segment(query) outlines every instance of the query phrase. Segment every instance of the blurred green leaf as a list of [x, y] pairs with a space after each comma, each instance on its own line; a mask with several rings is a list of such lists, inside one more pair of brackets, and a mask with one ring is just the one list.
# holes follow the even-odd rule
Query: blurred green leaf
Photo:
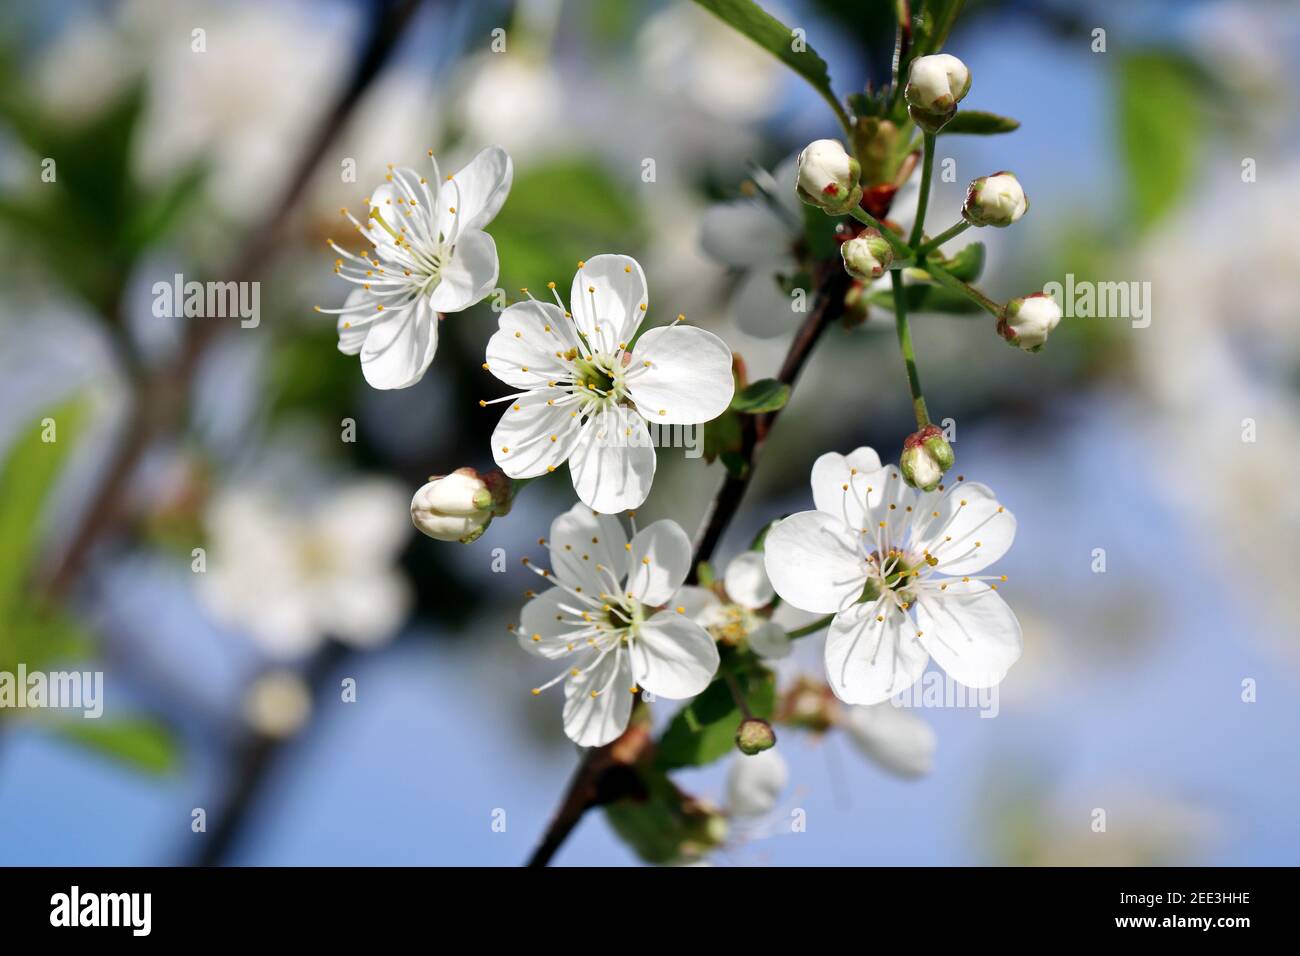
[[493, 223], [492, 231], [503, 267], [501, 285], [511, 292], [519, 288], [545, 289], [547, 281], [554, 281], [565, 298], [578, 261], [606, 251], [623, 252], [635, 249], [643, 235], [638, 206], [629, 198], [628, 189], [598, 166], [574, 159], [517, 173], [507, 202]]
[[810, 83], [842, 116], [844, 112], [831, 88], [827, 64], [806, 42], [806, 38], [796, 47], [796, 35], [794, 31], [772, 16], [751, 0], [695, 0], [698, 4], [778, 58]]
[[41, 608], [30, 604], [20, 604], [7, 612], [0, 634], [0, 671], [15, 672], [19, 663], [25, 664], [30, 671], [51, 665], [66, 663], [85, 658], [93, 648], [93, 638], [74, 617], [64, 611], [48, 607]]
[[991, 135], [1011, 132], [1019, 128], [1021, 124], [1018, 120], [983, 111], [962, 109], [940, 130], [940, 135], [957, 134]]
[[[915, 17], [914, 42], [910, 59], [939, 52], [942, 48], [964, 4], [964, 0], [914, 0], [913, 6], [921, 8]], [[903, 78], [906, 80], [906, 71]]]
[[130, 250], [136, 251], [146, 248], [167, 236], [173, 229], [194, 207], [201, 196], [207, 173], [207, 163], [199, 162], [184, 170], [154, 194], [143, 199], [134, 210], [124, 230], [124, 241]]
[[80, 397], [68, 401], [28, 424], [13, 441], [0, 472], [0, 620], [7, 620], [24, 597], [27, 581], [38, 556], [42, 518], [48, 495], [86, 423], [88, 410], [85, 400]]
[[[905, 287], [905, 298], [909, 313], [944, 313], [960, 315], [986, 314], [983, 309], [966, 297], [943, 287], [927, 284], [915, 284]], [[892, 294], [889, 290], [870, 293], [866, 300], [869, 304], [891, 312], [894, 308]]]
[[[719, 676], [697, 697], [678, 712], [661, 738], [655, 764], [663, 770], [709, 763], [735, 750], [735, 736], [743, 716], [733, 697], [725, 676]], [[738, 655], [723, 663], [723, 668], [729, 668], [753, 715], [765, 719], [771, 717], [775, 704], [775, 676], [750, 654]]]
[[642, 794], [617, 801], [606, 806], [606, 816], [615, 831], [644, 861], [655, 864], [670, 864], [697, 859], [722, 843], [726, 835], [726, 821], [718, 810], [683, 793], [662, 771], [651, 768], [638, 768]]
[[790, 395], [790, 386], [775, 379], [768, 378], [751, 383], [733, 397], [731, 408], [744, 414], [757, 414], [776, 411], [784, 407]]
[[954, 276], [966, 282], [973, 282], [981, 275], [986, 259], [986, 251], [984, 245], [978, 241], [966, 246], [949, 258], [942, 260], [943, 267]]
[[1117, 66], [1117, 117], [1121, 153], [1128, 173], [1134, 218], [1140, 229], [1149, 228], [1179, 203], [1192, 183], [1202, 139], [1203, 127], [1196, 69], [1182, 56], [1170, 52], [1146, 51], [1121, 57]]
[[179, 759], [179, 744], [170, 730], [163, 724], [148, 717], [129, 717], [108, 721], [101, 719], [76, 719], [58, 724], [56, 730], [60, 737], [72, 743], [145, 772], [163, 774], [175, 769]]

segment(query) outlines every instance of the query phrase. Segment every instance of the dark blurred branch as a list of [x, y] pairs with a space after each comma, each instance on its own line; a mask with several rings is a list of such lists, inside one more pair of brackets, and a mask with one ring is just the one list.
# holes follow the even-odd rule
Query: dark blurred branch
[[[589, 749], [579, 764], [553, 818], [527, 865], [546, 866], [588, 810], [628, 794], [620, 788], [633, 777], [620, 771], [627, 766], [627, 753], [633, 740], [645, 736], [644, 726], [635, 724], [619, 738], [604, 747]], [[743, 467], [730, 471], [714, 498], [695, 548], [691, 577], [693, 581], [700, 561], [708, 561], [738, 510], [751, 481], [758, 457], [781, 410], [767, 414], [742, 416], [742, 449]], [[818, 264], [815, 305], [796, 335], [777, 376], [778, 381], [793, 387], [821, 335], [842, 312], [851, 281], [838, 256]]]
[[[258, 732], [247, 736], [241, 745], [232, 779], [233, 783], [223, 805], [216, 809], [215, 824], [189, 862], [196, 866], [215, 866], [225, 862], [264, 790], [272, 771], [294, 738], [274, 737]], [[331, 639], [308, 661], [303, 677], [311, 689], [312, 708], [314, 715], [337, 689], [331, 689], [330, 679], [352, 652], [347, 646]]]
[[[56, 600], [65, 596], [76, 581], [97, 542], [119, 524], [123, 517], [126, 492], [142, 457], [156, 439], [171, 432], [183, 421], [188, 389], [200, 361], [222, 327], [213, 320], [191, 322], [175, 363], [133, 383], [132, 405], [124, 433], [63, 554], [50, 573], [45, 586], [47, 597]], [[241, 252], [225, 271], [225, 279], [242, 282], [261, 273], [279, 248], [283, 226], [307, 187], [321, 157], [342, 130], [362, 96], [385, 65], [422, 0], [392, 0], [382, 6], [351, 77], [301, 153], [285, 191], [269, 215], [240, 247]], [[121, 326], [125, 304], [119, 300], [112, 320]]]

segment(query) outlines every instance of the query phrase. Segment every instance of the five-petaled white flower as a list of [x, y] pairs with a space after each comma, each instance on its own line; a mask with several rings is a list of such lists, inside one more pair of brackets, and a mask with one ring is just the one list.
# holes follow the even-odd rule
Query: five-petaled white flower
[[816, 510], [795, 514], [773, 526], [765, 541], [766, 569], [779, 596], [804, 610], [835, 614], [826, 639], [825, 662], [828, 681], [837, 696], [848, 703], [871, 704], [885, 700], [916, 682], [932, 656], [957, 681], [973, 688], [997, 685], [1022, 653], [1021, 629], [1015, 615], [995, 590], [1005, 576], [974, 575], [1008, 551], [1017, 523], [986, 486], [961, 479], [946, 490], [920, 492], [907, 486], [896, 467], [882, 467], [875, 451], [861, 447], [847, 456], [827, 453], [814, 462], [811, 482]]
[[674, 324], [636, 334], [648, 307], [646, 279], [640, 265], [629, 256], [605, 254], [580, 263], [571, 288], [570, 313], [550, 282], [556, 304], [530, 299], [505, 309], [487, 346], [485, 367], [501, 380], [522, 391], [494, 400], [510, 402], [491, 438], [494, 461], [511, 478], [530, 478], [550, 472], [568, 460], [573, 485], [580, 499], [595, 511], [611, 514], [639, 506], [649, 494], [657, 459], [646, 422], [664, 425], [697, 425], [715, 418], [728, 407], [734, 392], [731, 351], [719, 337], [702, 329]]
[[465, 309], [486, 297], [495, 287], [499, 273], [495, 242], [483, 229], [497, 215], [512, 185], [512, 160], [502, 147], [487, 147], [459, 172], [442, 181], [434, 155], [431, 181], [408, 167], [390, 168], [384, 182], [369, 196], [367, 221], [363, 224], [344, 208], [343, 213], [374, 248], [354, 255], [329, 239], [329, 245], [341, 257], [335, 261], [335, 273], [357, 286], [340, 309], [316, 309], [338, 315], [339, 351], [349, 355], [359, 354], [366, 382], [378, 389], [406, 388], [420, 381], [436, 353], [439, 316]]
[[563, 719], [566, 734], [580, 746], [601, 746], [617, 738], [627, 728], [635, 692], [640, 688], [667, 699], [691, 698], [709, 685], [719, 665], [719, 653], [712, 637], [680, 608], [660, 609], [682, 585], [691, 564], [691, 545], [684, 531], [673, 521], [661, 520], [642, 529], [629, 541], [619, 519], [596, 514], [580, 503], [552, 521], [548, 543], [553, 570], [533, 569], [556, 586], [532, 598], [523, 609], [517, 638], [524, 649], [548, 659], [573, 658], [568, 668], [543, 686], [533, 690], [534, 695], [567, 678]]

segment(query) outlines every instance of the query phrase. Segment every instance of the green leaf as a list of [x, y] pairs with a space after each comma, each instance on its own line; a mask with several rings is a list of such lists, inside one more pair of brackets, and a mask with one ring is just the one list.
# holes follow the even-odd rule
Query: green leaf
[[[986, 314], [982, 308], [965, 296], [940, 286], [927, 284], [915, 284], [905, 287], [905, 297], [909, 313], [944, 313], [960, 315]], [[870, 294], [866, 300], [869, 304], [892, 312], [894, 305], [891, 291], [883, 291]]]
[[199, 161], [183, 171], [156, 192], [141, 201], [126, 225], [124, 241], [131, 250], [144, 249], [168, 236], [171, 232], [194, 207], [201, 195], [207, 172], [207, 164]]
[[[943, 47], [965, 0], [921, 0], [913, 47], [912, 58], [936, 53]], [[904, 72], [904, 83], [907, 76]]]
[[[656, 756], [656, 765], [664, 770], [710, 763], [735, 749], [735, 736], [743, 716], [733, 697], [725, 677], [720, 676], [675, 716], [661, 738]], [[750, 655], [736, 655], [740, 661], [724, 661], [723, 667], [734, 667], [732, 673], [754, 717], [770, 718], [775, 706], [775, 676]]]
[[78, 719], [59, 724], [56, 729], [63, 739], [100, 754], [125, 763], [136, 769], [155, 774], [167, 773], [177, 766], [179, 755], [179, 744], [169, 729], [158, 721], [144, 717], [129, 717], [108, 721], [97, 719]]
[[641, 794], [613, 802], [606, 807], [607, 818], [615, 831], [644, 861], [655, 864], [670, 864], [698, 859], [726, 838], [726, 822], [720, 811], [685, 794], [660, 769], [640, 768]]
[[641, 241], [642, 229], [638, 205], [630, 199], [630, 191], [600, 166], [582, 161], [566, 160], [516, 173], [510, 196], [491, 227], [503, 268], [501, 284], [512, 292], [521, 287], [539, 290], [538, 298], [549, 298], [544, 285], [555, 280], [563, 297], [568, 298], [570, 280], [576, 270], [577, 261], [609, 249], [633, 250]]
[[[79, 397], [41, 415], [26, 426], [13, 441], [0, 474], [0, 621], [7, 620], [24, 596], [28, 578], [38, 558], [42, 517], [49, 494], [88, 418], [87, 403]], [[43, 423], [47, 418], [52, 422], [52, 431]]]
[[738, 413], [728, 408], [721, 415], [705, 424], [704, 429], [703, 456], [710, 463], [720, 457], [737, 453], [742, 446], [742, 426]]
[[776, 411], [784, 407], [790, 395], [790, 386], [775, 379], [760, 379], [750, 384], [734, 396], [730, 408], [745, 414], [757, 414]]
[[1134, 217], [1139, 228], [1149, 228], [1178, 204], [1192, 184], [1203, 136], [1204, 125], [1195, 69], [1183, 58], [1171, 53], [1149, 51], [1122, 57], [1117, 65], [1117, 115], [1120, 148], [1128, 174]]
[[983, 111], [960, 109], [953, 118], [940, 130], [940, 135], [957, 134], [991, 135], [1012, 132], [1019, 128], [1021, 124], [1018, 120]]
[[812, 85], [833, 108], [844, 126], [848, 127], [848, 121], [843, 109], [831, 88], [827, 64], [806, 42], [799, 44], [803, 49], [795, 50], [795, 32], [750, 0], [695, 0], [698, 4], [750, 39], [789, 66]]
[[947, 271], [963, 281], [972, 282], [980, 277], [985, 261], [985, 247], [979, 241], [968, 245], [952, 256], [944, 260], [940, 263]]

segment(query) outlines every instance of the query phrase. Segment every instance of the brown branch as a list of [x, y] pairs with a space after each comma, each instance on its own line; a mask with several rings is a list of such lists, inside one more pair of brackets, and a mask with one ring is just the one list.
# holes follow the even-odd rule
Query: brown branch
[[[629, 794], [628, 753], [639, 754], [644, 748], [645, 726], [636, 724], [608, 746], [590, 749], [580, 762], [552, 820], [527, 865], [545, 867], [588, 810]], [[691, 575], [693, 581], [700, 562], [709, 559], [738, 510], [750, 482], [759, 454], [781, 409], [766, 414], [742, 416], [742, 467], [729, 473], [716, 494], [694, 551]], [[851, 281], [837, 256], [819, 264], [816, 303], [796, 335], [777, 376], [778, 381], [793, 387], [821, 335], [842, 312]]]
[[[46, 596], [54, 600], [65, 596], [80, 574], [98, 540], [117, 527], [123, 517], [125, 493], [140, 461], [155, 439], [174, 430], [183, 419], [188, 388], [200, 361], [222, 327], [211, 320], [189, 324], [177, 359], [172, 365], [134, 384], [131, 409], [123, 436], [59, 561], [49, 573], [45, 587]], [[323, 153], [340, 133], [361, 97], [390, 57], [404, 29], [423, 0], [393, 0], [383, 7], [350, 79], [300, 155], [286, 189], [268, 217], [256, 229], [225, 273], [228, 279], [241, 282], [261, 273], [278, 249], [284, 223], [306, 189]], [[117, 319], [123, 306], [119, 300]]]

